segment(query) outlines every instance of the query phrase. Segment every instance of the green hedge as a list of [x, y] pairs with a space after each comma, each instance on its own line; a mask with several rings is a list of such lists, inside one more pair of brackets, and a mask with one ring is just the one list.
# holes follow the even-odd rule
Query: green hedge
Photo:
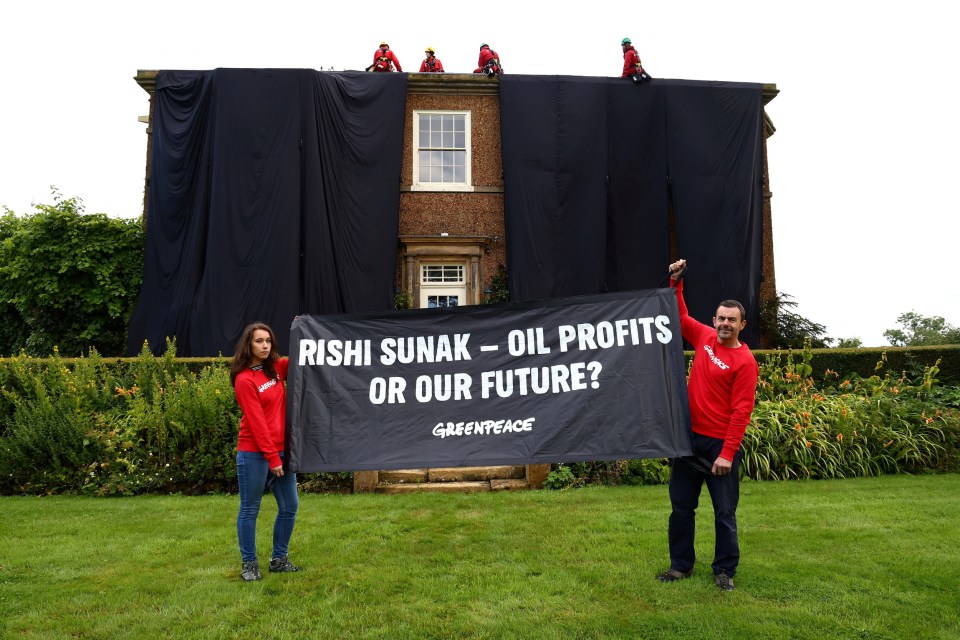
[[[824, 371], [833, 371], [845, 377], [855, 374], [864, 378], [872, 376], [878, 370], [878, 363], [885, 359], [885, 369], [900, 372], [906, 372], [908, 376], [919, 377], [926, 368], [936, 365], [939, 369], [938, 380], [943, 385], [960, 385], [960, 345], [944, 345], [940, 346], [864, 348], [854, 349], [812, 349], [810, 362], [815, 380], [824, 381]], [[758, 359], [769, 353], [768, 351], [757, 351]]]
[[[882, 369], [900, 372], [906, 372], [908, 376], [919, 377], [926, 368], [936, 365], [939, 369], [938, 380], [943, 385], [960, 385], [960, 345], [939, 345], [941, 346], [860, 348], [854, 349], [809, 349], [810, 358], [809, 363], [812, 368], [812, 375], [815, 380], [822, 382], [827, 371], [834, 372], [844, 377], [855, 376], [865, 378], [872, 376], [878, 371], [878, 366], [884, 363]], [[803, 350], [753, 350], [756, 359], [762, 364], [768, 356], [790, 356], [798, 358], [802, 356]], [[692, 361], [693, 352], [685, 352], [688, 364]]]
[[[0, 359], [0, 494], [87, 493], [97, 495], [129, 495], [148, 492], [206, 493], [236, 490], [234, 455], [240, 413], [229, 382], [228, 358], [177, 358], [172, 344], [161, 358], [145, 350], [136, 358], [104, 358], [94, 353], [81, 359], [22, 357]], [[881, 473], [960, 469], [960, 385], [945, 386], [935, 381], [957, 360], [957, 347], [913, 349], [861, 350], [831, 351], [757, 352], [762, 371], [753, 423], [745, 438], [744, 474], [757, 479], [840, 477]], [[547, 485], [555, 488], [588, 482], [663, 482], [669, 474], [664, 460], [636, 460], [558, 466]], [[303, 478], [310, 488], [342, 490], [349, 485], [350, 474], [316, 474]]]
[[[132, 495], [151, 492], [195, 494], [236, 491], [235, 449], [240, 414], [229, 379], [229, 358], [176, 358], [174, 345], [169, 345], [164, 356], [155, 358], [146, 348], [137, 358], [102, 358], [96, 352], [85, 358], [31, 358], [24, 356], [0, 360], [0, 495], [72, 492], [100, 495]], [[349, 485], [349, 474], [310, 474], [302, 480], [317, 490], [342, 490]]]

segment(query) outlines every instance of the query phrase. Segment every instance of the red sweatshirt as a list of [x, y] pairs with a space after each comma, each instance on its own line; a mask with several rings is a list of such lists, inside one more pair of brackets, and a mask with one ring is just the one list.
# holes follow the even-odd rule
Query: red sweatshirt
[[238, 451], [257, 452], [263, 453], [272, 469], [282, 465], [279, 453], [285, 446], [285, 417], [286, 405], [285, 382], [287, 375], [289, 362], [288, 358], [280, 358], [275, 365], [279, 379], [270, 380], [260, 367], [248, 368], [237, 375], [234, 386], [236, 399], [242, 411], [238, 441]]
[[428, 57], [422, 61], [419, 72], [423, 72], [444, 73], [445, 71], [441, 62], [437, 57]]
[[744, 432], [750, 420], [755, 401], [755, 393], [759, 372], [758, 364], [746, 344], [741, 342], [738, 348], [729, 348], [718, 343], [716, 328], [701, 323], [690, 317], [682, 293], [682, 280], [676, 283], [670, 282], [676, 289], [683, 338], [693, 345], [695, 354], [688, 385], [688, 394], [692, 430], [702, 435], [725, 440], [720, 457], [732, 461], [740, 446]]
[[397, 72], [402, 72], [402, 68], [395, 54], [389, 48], [385, 52], [379, 48], [374, 52], [373, 64], [375, 72], [392, 72], [395, 66]]
[[487, 46], [484, 46], [480, 51], [478, 61], [478, 68], [474, 70], [474, 73], [481, 73], [488, 63], [492, 60], [494, 60], [494, 68], [493, 66], [494, 73], [498, 74], [502, 72], [499, 66], [499, 59], [498, 54]]
[[640, 58], [634, 47], [631, 44], [624, 52], [624, 61], [622, 78], [626, 78], [639, 72], [642, 71], [642, 67]]

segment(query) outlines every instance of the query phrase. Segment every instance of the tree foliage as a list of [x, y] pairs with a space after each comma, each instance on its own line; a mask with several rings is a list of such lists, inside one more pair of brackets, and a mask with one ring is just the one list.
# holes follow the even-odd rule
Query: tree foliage
[[760, 309], [760, 317], [761, 329], [765, 337], [769, 342], [769, 348], [796, 349], [804, 348], [805, 340], [809, 339], [811, 348], [824, 348], [830, 346], [831, 339], [825, 336], [826, 330], [825, 326], [803, 317], [793, 311], [797, 305], [790, 294], [778, 292], [775, 300], [764, 303]]
[[861, 348], [863, 344], [861, 339], [857, 337], [852, 337], [850, 338], [841, 338], [837, 339], [836, 348]]
[[48, 356], [57, 346], [62, 354], [74, 356], [93, 348], [105, 355], [123, 355], [126, 347], [126, 330], [141, 284], [143, 267], [144, 233], [141, 219], [113, 219], [104, 214], [84, 214], [82, 201], [79, 197], [64, 198], [53, 188], [53, 204], [34, 204], [34, 213], [20, 216], [6, 208], [0, 219], [0, 310], [4, 312], [5, 325], [0, 332], [0, 354], [11, 355], [22, 350], [31, 355]]
[[509, 280], [506, 268], [503, 264], [499, 264], [497, 274], [492, 277], [489, 288], [486, 292], [486, 303], [490, 304], [510, 302]]
[[912, 311], [899, 315], [896, 322], [902, 327], [898, 329], [891, 329], [884, 331], [884, 336], [892, 346], [917, 346], [955, 344], [960, 344], [960, 329], [949, 324], [942, 316], [924, 316]]

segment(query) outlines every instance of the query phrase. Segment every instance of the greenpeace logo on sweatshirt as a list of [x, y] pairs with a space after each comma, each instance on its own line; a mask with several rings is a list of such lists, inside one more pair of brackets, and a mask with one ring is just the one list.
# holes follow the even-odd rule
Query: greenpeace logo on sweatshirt
[[703, 348], [708, 354], [711, 361], [712, 362], [721, 369], [725, 370], [730, 368], [730, 366], [722, 361], [715, 355], [713, 351], [709, 345], [704, 345]]
[[277, 379], [272, 379], [258, 387], [258, 392], [262, 393], [273, 386], [277, 383]]

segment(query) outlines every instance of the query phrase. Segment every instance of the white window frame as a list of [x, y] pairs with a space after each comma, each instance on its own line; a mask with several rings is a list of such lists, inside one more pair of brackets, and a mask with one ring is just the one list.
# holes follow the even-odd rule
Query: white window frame
[[[464, 306], [469, 304], [467, 297], [467, 280], [466, 276], [468, 267], [466, 263], [458, 261], [454, 262], [422, 262], [419, 266], [420, 293], [419, 308], [428, 308], [427, 300], [430, 295], [454, 295], [458, 297], [458, 306]], [[439, 270], [443, 277], [435, 280], [428, 280], [426, 276], [430, 270]]]
[[[411, 190], [418, 191], [437, 191], [470, 192], [474, 190], [472, 184], [472, 153], [471, 112], [467, 110], [460, 111], [454, 110], [413, 110], [412, 156], [413, 176]], [[420, 147], [420, 115], [452, 115], [464, 117], [465, 148], [461, 150], [459, 147]], [[465, 151], [464, 182], [443, 182], [421, 181], [420, 176], [420, 163], [419, 159], [420, 151], [443, 151], [450, 150]]]

